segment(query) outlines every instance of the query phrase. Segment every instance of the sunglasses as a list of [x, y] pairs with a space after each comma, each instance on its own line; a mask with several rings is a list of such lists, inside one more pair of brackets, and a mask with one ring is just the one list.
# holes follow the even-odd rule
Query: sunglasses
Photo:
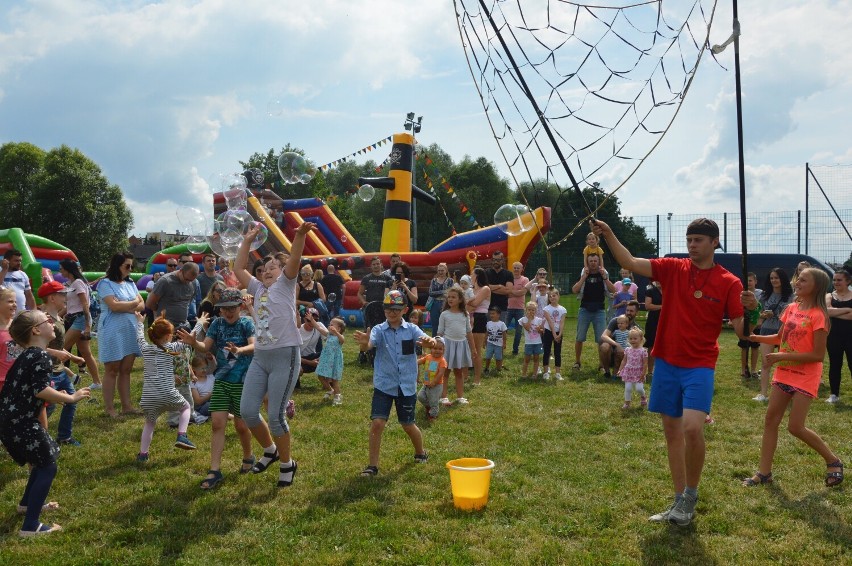
[[175, 263], [167, 263], [166, 266], [169, 267], [175, 267], [178, 265]]
[[50, 315], [48, 313], [45, 320], [39, 322], [34, 324], [29, 327], [29, 330], [36, 328], [41, 325], [47, 323], [53, 324], [55, 322], [54, 318]]

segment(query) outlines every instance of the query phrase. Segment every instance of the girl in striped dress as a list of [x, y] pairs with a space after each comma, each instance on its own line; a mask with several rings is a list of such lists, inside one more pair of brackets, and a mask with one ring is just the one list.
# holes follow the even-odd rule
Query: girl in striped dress
[[195, 450], [195, 445], [187, 438], [187, 430], [192, 408], [175, 386], [175, 363], [182, 359], [184, 351], [191, 347], [180, 342], [171, 342], [174, 331], [172, 323], [161, 317], [156, 319], [148, 329], [148, 335], [152, 343], [147, 342], [144, 335], [143, 316], [137, 312], [137, 339], [144, 363], [144, 374], [143, 389], [140, 405], [146, 417], [141, 439], [140, 451], [136, 460], [141, 463], [147, 462], [149, 457], [148, 453], [157, 419], [161, 413], [168, 411], [180, 411], [177, 439], [174, 446], [187, 450]]

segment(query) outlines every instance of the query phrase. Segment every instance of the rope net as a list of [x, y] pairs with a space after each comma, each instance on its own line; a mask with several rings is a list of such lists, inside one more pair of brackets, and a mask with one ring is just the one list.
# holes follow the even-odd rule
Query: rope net
[[[470, 70], [496, 141], [518, 188], [520, 182], [556, 184], [560, 193], [574, 189], [608, 187], [607, 200], [620, 189], [661, 141], [677, 114], [707, 46], [716, 0], [673, 2], [654, 1], [595, 5], [559, 0], [454, 0], [458, 27]], [[565, 238], [548, 246], [548, 250], [564, 241], [589, 218], [588, 213]], [[556, 143], [552, 143], [542, 122], [547, 125]]]

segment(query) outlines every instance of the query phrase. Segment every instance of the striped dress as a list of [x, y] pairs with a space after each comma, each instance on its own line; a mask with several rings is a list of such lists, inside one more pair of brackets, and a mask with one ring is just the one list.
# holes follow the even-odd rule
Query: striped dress
[[180, 342], [172, 342], [164, 344], [162, 348], [147, 342], [144, 335], [144, 326], [140, 321], [137, 325], [137, 340], [144, 362], [144, 376], [142, 396], [140, 402], [140, 406], [143, 410], [148, 421], [155, 421], [162, 412], [169, 411], [181, 411], [188, 403], [175, 387], [175, 363], [183, 359], [184, 351], [191, 347]]

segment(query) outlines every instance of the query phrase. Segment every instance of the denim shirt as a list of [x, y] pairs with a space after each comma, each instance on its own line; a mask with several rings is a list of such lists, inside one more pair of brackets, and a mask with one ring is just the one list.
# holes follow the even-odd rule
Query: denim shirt
[[402, 321], [401, 326], [393, 330], [386, 321], [372, 328], [370, 335], [370, 343], [377, 348], [374, 365], [374, 387], [380, 391], [389, 395], [396, 396], [401, 388], [404, 396], [410, 396], [416, 393], [418, 369], [415, 345], [418, 339], [426, 335], [418, 326]]

